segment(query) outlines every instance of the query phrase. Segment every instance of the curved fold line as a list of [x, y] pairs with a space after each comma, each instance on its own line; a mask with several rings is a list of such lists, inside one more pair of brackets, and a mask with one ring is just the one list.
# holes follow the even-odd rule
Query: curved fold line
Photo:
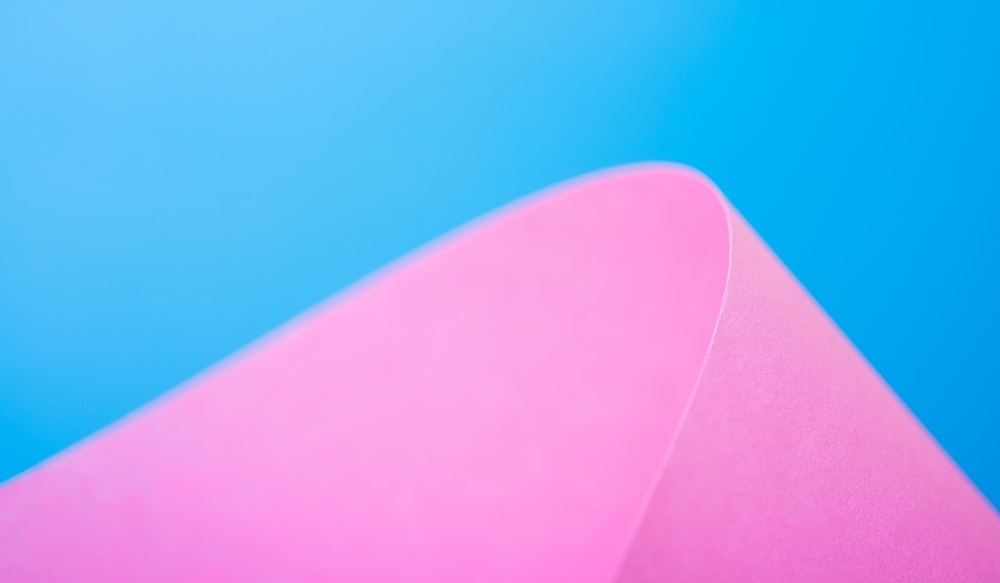
[[630, 551], [636, 540], [664, 476], [679, 437], [683, 431], [699, 390], [704, 372], [713, 349], [729, 294], [733, 263], [732, 208], [716, 184], [700, 171], [682, 164], [647, 162], [620, 167], [611, 172], [618, 170], [625, 172], [635, 169], [650, 168], [679, 169], [698, 177], [711, 187], [725, 217], [728, 243], [726, 274], [724, 288], [708, 345], [704, 354], [693, 386], [689, 393], [681, 416], [668, 443], [655, 477], [638, 513], [634, 524], [626, 540], [621, 558], [609, 583], [619, 581]]

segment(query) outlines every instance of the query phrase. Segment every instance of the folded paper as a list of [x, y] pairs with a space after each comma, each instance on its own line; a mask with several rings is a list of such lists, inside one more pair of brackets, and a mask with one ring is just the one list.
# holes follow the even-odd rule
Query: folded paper
[[140, 411], [0, 487], [0, 574], [5, 581], [269, 581], [436, 582], [845, 581], [1000, 581], [1000, 522], [994, 510], [707, 179], [683, 167], [644, 164], [590, 176], [531, 197], [468, 226], [344, 292]]

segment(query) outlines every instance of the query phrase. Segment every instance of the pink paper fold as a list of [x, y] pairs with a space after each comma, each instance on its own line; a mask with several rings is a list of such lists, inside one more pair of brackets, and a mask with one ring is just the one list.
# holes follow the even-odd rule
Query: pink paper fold
[[677, 581], [1000, 581], [1000, 521], [992, 508], [707, 179], [681, 166], [642, 165], [589, 176], [531, 197], [458, 231], [320, 306], [142, 410], [0, 488], [0, 579], [7, 581], [254, 581], [600, 582]]

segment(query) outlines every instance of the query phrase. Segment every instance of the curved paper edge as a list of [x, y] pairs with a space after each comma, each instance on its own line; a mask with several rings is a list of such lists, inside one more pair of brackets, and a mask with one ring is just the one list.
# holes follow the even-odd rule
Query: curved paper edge
[[723, 199], [730, 228], [730, 271], [716, 329], [686, 413], [619, 572], [617, 583], [652, 581], [1000, 581], [1000, 521], [994, 509], [833, 322], [732, 206]]

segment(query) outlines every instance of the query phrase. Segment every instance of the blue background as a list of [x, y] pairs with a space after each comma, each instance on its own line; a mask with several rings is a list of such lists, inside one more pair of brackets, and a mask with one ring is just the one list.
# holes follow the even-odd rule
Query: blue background
[[168, 2], [3, 0], [0, 4], [0, 478], [11, 476], [132, 410], [374, 269], [482, 212], [568, 177], [620, 163], [661, 158], [692, 164], [713, 178], [995, 504], [1000, 498], [997, 357], [998, 244], [1000, 143], [997, 2], [871, 2], [807, 3], [730, 1], [421, 3], [177, 0]]

